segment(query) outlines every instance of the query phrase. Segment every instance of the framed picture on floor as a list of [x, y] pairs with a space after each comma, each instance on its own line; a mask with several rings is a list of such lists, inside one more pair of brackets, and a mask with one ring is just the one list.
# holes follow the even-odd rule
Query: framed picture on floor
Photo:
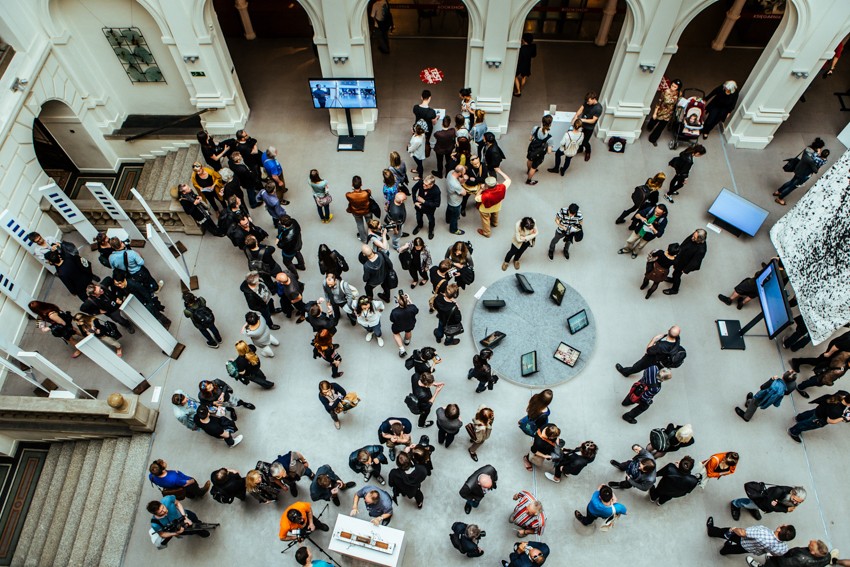
[[587, 315], [586, 310], [582, 309], [582, 310], [571, 316], [568, 320], [568, 327], [571, 334], [575, 334], [581, 330], [589, 326], [589, 319]]
[[538, 372], [537, 359], [537, 354], [535, 350], [530, 352], [526, 353], [521, 356], [521, 375], [524, 377], [532, 374]]
[[561, 342], [552, 357], [573, 368], [580, 356], [581, 352], [573, 347], [563, 342]]

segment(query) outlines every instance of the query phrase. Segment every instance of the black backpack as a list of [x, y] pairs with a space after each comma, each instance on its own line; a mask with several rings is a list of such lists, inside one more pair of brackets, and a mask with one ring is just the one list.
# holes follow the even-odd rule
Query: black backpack
[[680, 344], [676, 344], [673, 348], [666, 356], [662, 363], [663, 366], [669, 368], [677, 368], [682, 365], [687, 355], [686, 350]]
[[210, 490], [210, 494], [213, 499], [218, 502], [224, 504], [230, 504], [234, 501], [234, 497], [227, 495], [223, 492], [216, 486], [212, 486]]
[[206, 306], [202, 306], [192, 311], [192, 321], [201, 327], [208, 327], [214, 324], [215, 320], [214, 314], [210, 308]]
[[421, 412], [419, 405], [419, 400], [413, 393], [409, 393], [405, 398], [404, 401], [408, 408], [411, 413], [418, 416]]
[[404, 361], [405, 368], [409, 370], [413, 369], [417, 362], [422, 362], [419, 350], [414, 350], [410, 356]]
[[255, 271], [262, 275], [270, 275], [271, 271], [266, 263], [262, 261], [262, 259], [266, 246], [260, 246], [255, 255], [255, 253], [247, 248], [244, 249], [244, 253], [248, 261], [248, 267], [249, 271]]
[[538, 134], [540, 127], [538, 127], [533, 134], [533, 138], [529, 144], [527, 154], [527, 158], [530, 160], [538, 159], [546, 154], [548, 148], [547, 143], [552, 136], [549, 134], [543, 139], [538, 138]]
[[651, 430], [649, 437], [650, 443], [655, 450], [661, 452], [666, 452], [669, 447], [669, 438], [664, 428], [656, 428]]

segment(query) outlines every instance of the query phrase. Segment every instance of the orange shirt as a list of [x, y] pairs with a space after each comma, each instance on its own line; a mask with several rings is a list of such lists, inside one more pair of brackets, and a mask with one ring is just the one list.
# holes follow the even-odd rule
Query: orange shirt
[[291, 523], [287, 517], [289, 510], [296, 510], [300, 511], [305, 520], [308, 518], [308, 514], [311, 510], [311, 504], [307, 502], [295, 502], [284, 511], [280, 520], [280, 526], [279, 537], [282, 541], [287, 536], [287, 532], [301, 528], [301, 525]]
[[736, 465], [730, 466], [728, 470], [718, 470], [717, 468], [719, 464], [725, 461], [727, 453], [719, 453], [712, 456], [704, 462], [706, 469], [708, 478], [718, 478], [722, 476], [733, 474], [735, 471]]

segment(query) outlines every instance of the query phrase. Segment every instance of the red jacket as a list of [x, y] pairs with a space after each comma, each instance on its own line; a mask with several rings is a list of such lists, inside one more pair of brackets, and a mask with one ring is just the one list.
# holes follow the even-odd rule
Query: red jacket
[[494, 187], [485, 189], [481, 194], [481, 203], [484, 208], [489, 208], [501, 202], [506, 197], [506, 188], [504, 184], [498, 184]]

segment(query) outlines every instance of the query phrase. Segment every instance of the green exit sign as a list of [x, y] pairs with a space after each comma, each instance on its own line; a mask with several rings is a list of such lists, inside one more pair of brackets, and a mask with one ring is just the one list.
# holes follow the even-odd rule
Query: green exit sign
[[205, 72], [201, 71], [192, 71], [191, 74], [192, 77], [205, 77]]

